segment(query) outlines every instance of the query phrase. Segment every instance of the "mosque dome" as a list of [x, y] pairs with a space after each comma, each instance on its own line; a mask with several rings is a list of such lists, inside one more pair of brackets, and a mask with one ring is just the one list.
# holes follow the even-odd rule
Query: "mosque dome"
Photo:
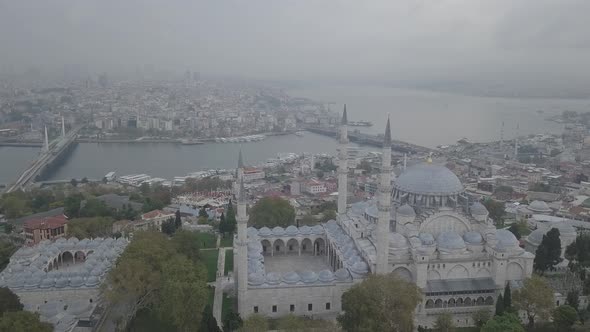
[[40, 285], [40, 288], [44, 288], [45, 289], [53, 287], [55, 283], [55, 279], [53, 278], [47, 278], [43, 279]]
[[258, 235], [258, 231], [253, 227], [248, 227], [247, 231], [248, 237], [256, 237]]
[[321, 235], [324, 234], [324, 229], [321, 225], [317, 225], [312, 227], [312, 233], [317, 235]]
[[358, 261], [352, 266], [351, 271], [357, 274], [366, 274], [370, 271], [369, 270], [367, 263], [363, 261]]
[[453, 195], [463, 192], [464, 188], [457, 176], [446, 167], [429, 163], [421, 163], [408, 168], [398, 177], [394, 183], [394, 188], [400, 191], [416, 194], [429, 195]]
[[548, 205], [544, 202], [543, 201], [535, 200], [528, 205], [528, 209], [534, 212], [539, 213], [547, 213], [551, 212], [551, 210]]
[[315, 272], [307, 270], [301, 273], [301, 278], [304, 283], [313, 283], [317, 281], [318, 280], [318, 276]]
[[285, 230], [281, 227], [279, 226], [277, 226], [273, 228], [272, 233], [275, 236], [283, 236], [285, 234]]
[[259, 235], [265, 237], [263, 236], [268, 236], [272, 235], [272, 231], [267, 227], [262, 227], [258, 232]]
[[334, 280], [335, 278], [334, 274], [329, 270], [327, 269], [319, 272], [318, 275], [319, 280], [323, 282], [330, 282]]
[[250, 273], [248, 277], [248, 283], [255, 286], [262, 285], [265, 281], [265, 279], [263, 275], [259, 273]]
[[401, 249], [407, 249], [408, 247], [408, 241], [406, 237], [399, 233], [393, 232], [389, 234], [389, 248], [398, 250]]
[[91, 287], [97, 286], [99, 284], [99, 280], [98, 277], [94, 276], [89, 276], [91, 277], [88, 277], [85, 283], [86, 286]]
[[556, 228], [559, 230], [560, 234], [560, 236], [568, 235], [577, 236], [577, 233], [574, 227], [568, 224], [562, 223], [556, 223], [551, 226], [552, 228]]
[[294, 236], [298, 234], [299, 234], [299, 229], [296, 227], [292, 225], [291, 225], [287, 227], [285, 231], [286, 235], [290, 236]]
[[496, 231], [496, 237], [497, 241], [496, 248], [497, 249], [502, 251], [508, 249], [515, 248], [519, 247], [519, 242], [516, 238], [513, 233], [509, 231], [504, 229], [501, 229]]
[[473, 215], [488, 215], [489, 213], [487, 209], [484, 205], [479, 202], [476, 202], [471, 205], [470, 210]]
[[334, 274], [334, 275], [338, 281], [346, 281], [350, 279], [350, 274], [347, 269], [341, 268], [342, 269], [338, 269]]
[[463, 236], [463, 240], [464, 239], [466, 243], [471, 244], [480, 244], [483, 242], [483, 238], [481, 234], [479, 232], [473, 231], [468, 231], [470, 232], [466, 232]]
[[55, 287], [58, 288], [63, 288], [67, 286], [69, 282], [67, 278], [63, 276], [61, 278], [57, 279], [56, 278]]
[[311, 234], [312, 229], [310, 229], [312, 228], [306, 225], [303, 226], [299, 228], [301, 234], [303, 235], [307, 235]]
[[288, 284], [293, 284], [299, 282], [301, 278], [300, 277], [296, 272], [289, 272], [283, 275], [283, 281]]
[[433, 235], [429, 233], [420, 233], [419, 236], [419, 238], [423, 245], [433, 245], [435, 242]]
[[279, 284], [281, 281], [281, 275], [275, 272], [271, 272], [266, 275], [266, 281], [268, 284], [275, 285]]
[[538, 228], [530, 233], [527, 238], [527, 241], [532, 244], [535, 245], [539, 245], [542, 241], [544, 235], [546, 231], [547, 230], [540, 228]]
[[71, 287], [79, 287], [83, 285], [84, 283], [84, 281], [82, 277], [79, 276], [71, 278], [70, 283], [69, 283]]
[[402, 216], [412, 217], [416, 216], [415, 210], [409, 205], [408, 204], [404, 204], [397, 209], [397, 214], [401, 215]]
[[465, 243], [459, 234], [450, 231], [446, 231], [439, 234], [437, 238], [437, 242], [439, 249], [456, 250], [465, 249]]

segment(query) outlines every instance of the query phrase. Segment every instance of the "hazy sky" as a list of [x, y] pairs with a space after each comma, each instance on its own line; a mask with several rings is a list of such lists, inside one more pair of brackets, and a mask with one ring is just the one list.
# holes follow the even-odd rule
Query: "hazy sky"
[[545, 78], [580, 77], [590, 74], [590, 1], [584, 0], [255, 0], [163, 1], [141, 0], [0, 0], [0, 66], [37, 66], [59, 68], [66, 64], [79, 64], [96, 70], [133, 69], [136, 65], [151, 64], [162, 67], [196, 69], [204, 73], [240, 75], [264, 78], [308, 79], [313, 78], [427, 78], [493, 77], [505, 75], [532, 75], [542, 71]]

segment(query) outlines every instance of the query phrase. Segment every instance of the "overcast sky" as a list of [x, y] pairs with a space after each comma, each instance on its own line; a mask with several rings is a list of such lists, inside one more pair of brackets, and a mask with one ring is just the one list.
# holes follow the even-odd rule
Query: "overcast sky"
[[169, 68], [190, 68], [206, 73], [278, 79], [398, 78], [402, 79], [433, 78], [492, 77], [503, 74], [532, 75], [541, 71], [547, 77], [581, 77], [590, 74], [590, 1], [584, 0], [251, 0], [165, 1], [141, 0], [0, 0], [0, 66], [36, 66], [61, 68], [65, 64], [80, 64], [96, 70], [112, 70], [146, 64]]

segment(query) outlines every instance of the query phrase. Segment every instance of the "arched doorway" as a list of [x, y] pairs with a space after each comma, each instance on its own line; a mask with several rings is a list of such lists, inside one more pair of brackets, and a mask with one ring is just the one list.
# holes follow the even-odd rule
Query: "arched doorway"
[[302, 240], [301, 245], [301, 253], [303, 254], [312, 255], [313, 253], [314, 247], [313, 249], [312, 241], [308, 238], [306, 238]]
[[85, 261], [86, 257], [86, 255], [85, 253], [81, 251], [77, 251], [75, 254], [75, 261], [77, 262], [81, 262]]
[[313, 254], [316, 255], [324, 255], [325, 253], [325, 241], [321, 238], [317, 238], [314, 242], [314, 250]]
[[263, 251], [262, 250], [263, 255], [271, 255], [273, 254], [273, 250], [272, 245], [270, 241], [265, 239], [266, 240], [262, 240], [261, 243]]
[[299, 242], [295, 239], [291, 239], [287, 241], [287, 245], [286, 250], [287, 250], [287, 254], [292, 255], [299, 255]]
[[66, 251], [62, 253], [61, 257], [62, 265], [67, 266], [72, 265], [74, 262], [74, 257], [71, 252], [67, 251]]
[[274, 255], [286, 254], [285, 253], [285, 244], [283, 240], [279, 239], [276, 239], [273, 245]]

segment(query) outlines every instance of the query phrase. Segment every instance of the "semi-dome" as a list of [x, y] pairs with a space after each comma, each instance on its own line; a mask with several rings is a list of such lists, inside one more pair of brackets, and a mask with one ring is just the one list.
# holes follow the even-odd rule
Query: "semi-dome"
[[544, 202], [543, 201], [535, 200], [528, 205], [528, 209], [534, 212], [541, 213], [547, 213], [551, 212], [551, 210], [548, 205]]
[[407, 249], [409, 245], [408, 246], [408, 241], [406, 237], [399, 233], [393, 232], [389, 234], [389, 248], [398, 250], [401, 249]]
[[427, 163], [422, 163], [408, 168], [397, 178], [394, 184], [395, 188], [401, 191], [415, 194], [438, 195], [453, 195], [463, 192], [464, 188], [457, 176], [447, 168], [443, 166]]
[[470, 210], [473, 215], [488, 215], [489, 213], [487, 209], [484, 205], [479, 202], [476, 202], [471, 205]]
[[530, 233], [527, 237], [527, 241], [534, 245], [539, 245], [542, 241], [544, 235], [546, 231], [547, 230], [540, 228], [538, 228]]
[[271, 285], [275, 285], [280, 283], [281, 281], [281, 277], [279, 273], [273, 272], [271, 272], [266, 275], [266, 282]]
[[502, 251], [508, 249], [515, 248], [519, 247], [519, 242], [516, 238], [513, 233], [509, 231], [504, 229], [501, 229], [496, 231], [496, 237], [497, 241], [496, 248], [497, 249]]
[[256, 286], [261, 285], [265, 282], [265, 278], [262, 274], [258, 273], [250, 273], [248, 277], [248, 284]]
[[469, 231], [465, 233], [463, 237], [466, 243], [471, 244], [480, 244], [483, 242], [483, 238], [481, 234], [479, 232], [473, 231]]
[[446, 231], [439, 234], [437, 238], [437, 242], [439, 249], [458, 250], [466, 248], [465, 243], [459, 234], [451, 231]]
[[351, 271], [357, 274], [366, 274], [370, 271], [369, 270], [367, 263], [363, 261], [358, 261], [360, 262], [357, 262], [352, 266]]
[[415, 214], [415, 210], [409, 205], [408, 204], [404, 204], [397, 209], [397, 214], [401, 215], [402, 216], [413, 217], [417, 214]]

